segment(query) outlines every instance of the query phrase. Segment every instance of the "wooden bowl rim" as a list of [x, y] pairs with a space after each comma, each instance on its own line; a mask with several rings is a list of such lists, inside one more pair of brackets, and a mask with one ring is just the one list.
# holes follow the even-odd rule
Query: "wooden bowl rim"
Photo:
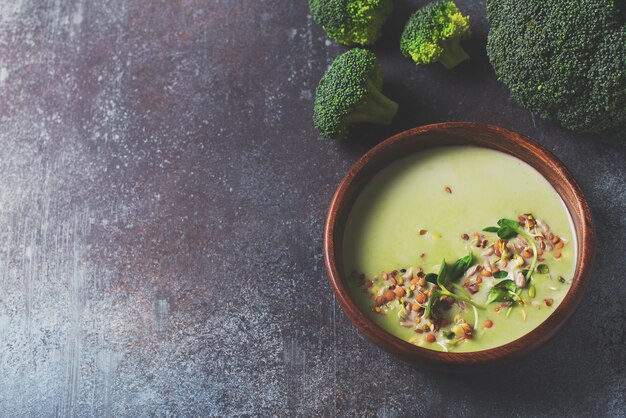
[[[421, 126], [401, 132], [381, 142], [372, 148], [353, 165], [339, 185], [331, 201], [325, 225], [323, 241], [325, 264], [330, 284], [344, 312], [362, 334], [381, 348], [433, 369], [464, 371], [472, 371], [506, 363], [525, 356], [550, 340], [576, 310], [588, 285], [593, 257], [595, 252], [595, 231], [588, 203], [580, 187], [571, 173], [558, 158], [541, 145], [516, 132], [494, 125], [471, 122], [446, 122]], [[496, 149], [522, 160], [539, 171], [533, 162], [512, 153], [511, 146], [520, 146], [543, 161], [575, 198], [573, 202], [568, 202], [560, 192], [559, 194], [576, 226], [576, 216], [580, 224], [580, 230], [575, 227], [578, 248], [576, 268], [570, 289], [561, 303], [539, 326], [519, 338], [504, 345], [485, 350], [463, 353], [441, 352], [415, 346], [389, 333], [373, 321], [356, 305], [337, 267], [334, 245], [336, 239], [342, 244], [343, 237], [334, 237], [339, 210], [347, 193], [366, 167], [386, 150], [407, 139], [419, 140], [422, 135], [445, 130], [450, 128], [491, 134], [503, 139]], [[391, 162], [372, 173], [368, 182]], [[558, 191], [553, 182], [540, 171], [541, 175]], [[351, 211], [354, 199], [344, 210]], [[466, 145], [495, 149], [488, 146], [469, 144]], [[341, 227], [339, 231], [342, 235], [345, 228]], [[574, 214], [570, 207], [576, 207]]]

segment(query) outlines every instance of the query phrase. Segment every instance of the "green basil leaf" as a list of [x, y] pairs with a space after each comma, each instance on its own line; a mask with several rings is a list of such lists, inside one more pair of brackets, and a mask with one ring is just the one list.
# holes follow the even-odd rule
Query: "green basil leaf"
[[493, 287], [493, 288], [489, 290], [488, 296], [486, 301], [485, 304], [489, 304], [495, 302], [502, 302], [506, 301], [510, 297], [509, 293], [506, 289], [495, 287]]
[[519, 289], [518, 288], [515, 284], [513, 280], [508, 279], [501, 282], [500, 282], [495, 286], [496, 288], [507, 289], [508, 291], [515, 292]]
[[473, 257], [471, 252], [465, 256], [457, 260], [454, 264], [449, 275], [450, 277], [450, 281], [454, 281], [462, 277], [466, 270], [472, 265]]
[[435, 284], [437, 284], [437, 281], [438, 275], [434, 273], [429, 273], [424, 276], [426, 281]]
[[437, 283], [441, 288], [446, 288], [446, 285], [449, 283], [446, 276], [447, 276], [447, 265], [445, 259], [443, 259], [440, 265], [440, 269], [438, 274]]
[[545, 264], [539, 264], [537, 267], [537, 272], [541, 274], [548, 274], [550, 271], [549, 266], [548, 266]]
[[500, 238], [505, 239], [510, 239], [516, 237], [518, 234], [516, 230], [510, 227], [506, 226], [504, 226], [498, 230], [497, 234]]
[[502, 270], [492, 275], [496, 279], [500, 279], [504, 278], [508, 276], [508, 272], [506, 271], [502, 271]]
[[443, 259], [440, 265], [440, 267], [438, 275], [440, 278], [445, 277], [445, 276], [447, 272], [447, 265], [445, 259]]
[[508, 279], [503, 281], [499, 283], [491, 289], [488, 294], [487, 303], [508, 301], [520, 299], [516, 292], [520, 289], [515, 285], [513, 280]]
[[434, 306], [439, 300], [441, 296], [441, 294], [439, 291], [435, 291], [431, 296], [429, 300], [426, 308], [424, 314], [424, 318], [428, 319], [431, 315], [431, 312]]
[[498, 227], [492, 226], [494, 227], [487, 227], [482, 230], [482, 231], [487, 232], [498, 232], [500, 228]]
[[518, 229], [520, 226], [518, 222], [514, 220], [503, 218], [504, 219], [500, 219], [497, 223], [500, 227], [508, 227], [512, 229]]

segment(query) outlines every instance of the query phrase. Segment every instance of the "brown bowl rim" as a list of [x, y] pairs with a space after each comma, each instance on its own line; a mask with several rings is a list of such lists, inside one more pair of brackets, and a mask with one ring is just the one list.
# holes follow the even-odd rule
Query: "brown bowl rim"
[[[581, 301], [590, 279], [591, 266], [595, 251], [595, 233], [591, 212], [587, 201], [580, 187], [571, 173], [558, 158], [541, 145], [519, 133], [494, 125], [471, 122], [447, 122], [421, 126], [401, 132], [381, 142], [371, 149], [354, 164], [339, 185], [330, 203], [324, 230], [323, 245], [325, 264], [330, 284], [344, 312], [362, 334], [383, 349], [431, 369], [459, 371], [474, 371], [511, 362], [527, 355], [547, 342], [559, 331], [575, 311]], [[532, 331], [509, 343], [490, 349], [465, 353], [441, 352], [415, 346], [387, 332], [373, 321], [356, 305], [338, 269], [335, 251], [335, 241], [344, 237], [336, 237], [336, 231], [343, 235], [344, 228], [337, 224], [341, 210], [350, 211], [356, 197], [346, 207], [344, 200], [349, 190], [359, 178], [365, 169], [376, 163], [376, 159], [386, 151], [405, 141], [418, 141], [426, 134], [438, 133], [449, 136], [451, 130], [466, 134], [487, 134], [498, 137], [498, 142], [491, 143], [487, 140], [480, 145], [465, 143], [469, 145], [495, 149], [516, 157], [534, 167], [553, 186], [564, 202], [574, 223], [577, 241], [577, 265], [571, 286], [563, 301], [547, 319]], [[357, 196], [373, 177], [392, 162], [404, 156], [397, 156], [371, 172], [355, 195]], [[537, 158], [531, 161], [513, 152], [515, 147], [524, 149]], [[455, 145], [463, 145], [463, 141], [444, 141], [426, 148]], [[570, 200], [559, 191], [561, 186], [575, 198]], [[544, 174], [544, 169], [555, 174], [553, 181]], [[422, 151], [418, 150], [405, 155]], [[556, 180], [562, 183], [555, 185]]]

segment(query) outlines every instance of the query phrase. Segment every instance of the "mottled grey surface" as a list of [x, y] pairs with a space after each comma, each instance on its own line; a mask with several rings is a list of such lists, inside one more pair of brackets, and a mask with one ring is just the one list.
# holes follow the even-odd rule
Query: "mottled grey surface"
[[[472, 18], [476, 36], [466, 44], [473, 60], [450, 72], [437, 65], [417, 69], [396, 50], [403, 20], [421, 1], [400, 0], [376, 50], [386, 75], [386, 93], [401, 104], [399, 116], [390, 128], [356, 129], [351, 141], [339, 142], [317, 139], [310, 120], [315, 87], [325, 68], [344, 49], [328, 41], [312, 21], [305, 1], [242, 0], [1, 0], [0, 5], [0, 416], [228, 416], [251, 415], [308, 416], [625, 416], [626, 410], [625, 346], [626, 150], [622, 134], [577, 135], [540, 120], [510, 101], [507, 89], [497, 82], [483, 52], [487, 29], [483, 1], [458, 3]], [[552, 342], [527, 359], [488, 374], [456, 376], [418, 370], [364, 340], [338, 308], [327, 282], [322, 259], [322, 227], [329, 199], [346, 171], [370, 146], [389, 135], [420, 124], [456, 120], [489, 122], [520, 131], [548, 147], [573, 171], [588, 196], [598, 228], [598, 255], [588, 296], [570, 322]]]

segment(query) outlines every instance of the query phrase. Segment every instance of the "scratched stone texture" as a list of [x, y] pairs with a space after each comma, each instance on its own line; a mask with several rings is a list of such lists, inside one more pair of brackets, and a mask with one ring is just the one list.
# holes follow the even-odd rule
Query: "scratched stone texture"
[[[375, 48], [387, 77], [385, 92], [402, 105], [398, 117], [390, 128], [357, 128], [348, 142], [318, 139], [311, 123], [315, 85], [329, 64], [344, 48], [329, 42], [308, 14], [306, 1], [256, 0], [0, 0], [0, 417], [94, 416], [369, 416], [392, 417], [421, 416], [626, 416], [625, 260], [626, 236], [626, 149], [623, 132], [588, 135], [573, 134], [518, 107], [496, 80], [484, 53], [487, 29], [484, 0], [458, 3], [472, 17], [475, 37], [465, 44], [473, 59], [452, 72], [435, 65], [418, 69], [396, 49], [404, 18], [423, 1], [399, 0], [381, 41]], [[350, 166], [371, 146], [391, 134], [421, 124], [453, 120], [489, 122], [520, 131], [551, 149], [574, 173], [589, 198], [598, 228], [599, 244], [592, 285], [579, 311], [553, 341], [527, 359], [486, 374], [457, 376], [421, 371], [365, 341], [340, 310], [327, 283], [322, 256], [322, 226], [332, 193]]]

